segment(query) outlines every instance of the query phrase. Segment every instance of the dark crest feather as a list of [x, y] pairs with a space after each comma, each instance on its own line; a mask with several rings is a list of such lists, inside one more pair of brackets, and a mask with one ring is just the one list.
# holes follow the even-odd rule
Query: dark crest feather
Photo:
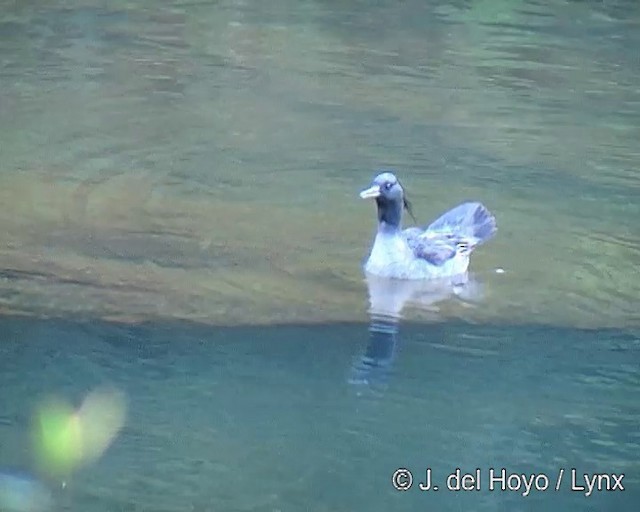
[[403, 206], [404, 208], [409, 214], [415, 223], [417, 224], [417, 221], [415, 217], [413, 212], [412, 203], [407, 199], [406, 194], [406, 190], [399, 181], [400, 186], [402, 187], [404, 192], [403, 199]]

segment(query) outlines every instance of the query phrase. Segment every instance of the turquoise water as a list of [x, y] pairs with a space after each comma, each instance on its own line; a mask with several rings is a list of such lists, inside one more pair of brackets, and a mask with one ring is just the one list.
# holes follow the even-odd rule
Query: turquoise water
[[[640, 369], [640, 230], [640, 67], [640, 4], [632, 0], [543, 2], [506, 0], [364, 2], [223, 0], [215, 2], [70, 0], [62, 2], [0, 2], [0, 510], [286, 511], [491, 510], [636, 510], [640, 495]], [[422, 224], [467, 198], [483, 201], [498, 217], [499, 235], [473, 255], [471, 282], [455, 287], [414, 287], [365, 281], [360, 266], [374, 235], [374, 207], [356, 197], [380, 167], [396, 167]], [[88, 393], [105, 385], [119, 390], [127, 400], [125, 423], [103, 456], [66, 476], [44, 474], [30, 435], [34, 414], [50, 394], [80, 406]], [[560, 468], [566, 471], [560, 491], [489, 492], [489, 468], [546, 474], [553, 489]], [[442, 488], [449, 472], [481, 470], [480, 492], [421, 492], [416, 488], [428, 466]], [[624, 492], [570, 492], [571, 468], [579, 474], [624, 473]], [[416, 482], [406, 493], [393, 489], [392, 474], [401, 466], [414, 471]]]
[[[370, 340], [366, 324], [280, 325], [245, 328], [214, 328], [175, 322], [128, 326], [97, 322], [85, 323], [3, 319], [2, 391], [14, 390], [15, 397], [5, 396], [0, 425], [2, 460], [15, 465], [29, 461], [25, 429], [38, 398], [54, 390], [77, 402], [92, 388], [106, 384], [118, 386], [128, 396], [129, 412], [126, 427], [100, 462], [75, 475], [64, 490], [56, 490], [56, 498], [65, 510], [414, 510], [434, 507], [441, 510], [634, 510], [640, 496], [640, 441], [638, 437], [638, 338], [619, 330], [586, 331], [530, 326], [469, 325], [461, 323], [400, 325], [396, 356], [385, 378], [366, 386], [348, 383]], [[552, 489], [559, 470], [624, 473], [625, 492], [599, 492], [589, 497], [571, 491], [568, 477], [560, 491], [534, 492], [525, 497], [515, 492], [488, 492], [488, 480], [479, 492], [421, 492], [415, 487], [403, 493], [393, 490], [390, 476], [399, 467], [412, 469], [418, 482], [426, 467], [432, 467], [435, 480], [458, 468], [471, 472], [479, 467], [486, 478], [490, 468], [549, 475]]]

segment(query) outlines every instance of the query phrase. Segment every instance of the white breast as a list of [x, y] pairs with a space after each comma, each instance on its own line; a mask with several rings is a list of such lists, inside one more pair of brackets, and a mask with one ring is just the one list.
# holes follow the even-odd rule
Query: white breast
[[375, 239], [369, 258], [365, 266], [366, 271], [379, 276], [396, 277], [400, 277], [398, 273], [404, 273], [414, 259], [413, 253], [404, 239], [397, 233], [391, 234], [378, 232]]
[[427, 279], [440, 278], [462, 274], [467, 271], [469, 260], [468, 254], [459, 253], [442, 265], [434, 265], [422, 259], [416, 257], [404, 238], [398, 233], [393, 234], [378, 232], [375, 239], [370, 255], [365, 265], [365, 271], [371, 274], [383, 277], [401, 279]]

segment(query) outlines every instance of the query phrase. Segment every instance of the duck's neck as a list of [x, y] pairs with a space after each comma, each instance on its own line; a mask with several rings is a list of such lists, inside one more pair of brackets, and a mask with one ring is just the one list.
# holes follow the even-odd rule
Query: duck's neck
[[397, 201], [390, 201], [383, 197], [379, 197], [376, 199], [378, 211], [378, 219], [379, 223], [377, 231], [387, 233], [395, 233], [400, 231], [402, 218], [403, 208], [402, 203]]

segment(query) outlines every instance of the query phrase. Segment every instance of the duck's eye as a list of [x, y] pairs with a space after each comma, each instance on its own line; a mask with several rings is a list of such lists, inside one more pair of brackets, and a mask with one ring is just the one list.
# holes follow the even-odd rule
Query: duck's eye
[[385, 186], [383, 187], [387, 190], [390, 190], [393, 186], [394, 184], [391, 182], [386, 182]]

